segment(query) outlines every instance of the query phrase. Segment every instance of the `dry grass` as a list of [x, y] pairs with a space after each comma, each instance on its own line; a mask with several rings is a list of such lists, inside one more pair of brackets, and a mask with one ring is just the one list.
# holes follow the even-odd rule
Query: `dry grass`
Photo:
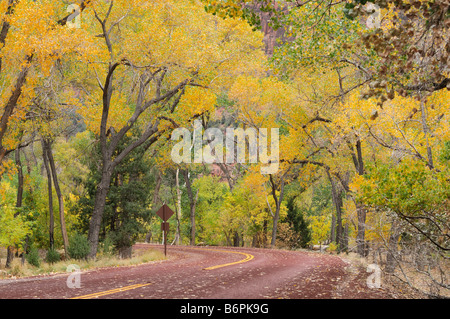
[[143, 250], [135, 250], [131, 259], [121, 259], [115, 256], [109, 255], [100, 255], [94, 260], [77, 260], [69, 259], [51, 264], [42, 260], [40, 267], [35, 267], [25, 262], [23, 266], [20, 258], [15, 258], [12, 263], [11, 268], [7, 269], [5, 268], [6, 258], [2, 248], [2, 253], [0, 256], [0, 279], [27, 277], [42, 275], [47, 275], [61, 273], [65, 273], [69, 265], [75, 264], [80, 267], [81, 270], [85, 270], [98, 268], [117, 267], [137, 265], [161, 260], [165, 259], [164, 254], [158, 250], [149, 249]]
[[[418, 299], [429, 298], [432, 296], [439, 296], [447, 298], [450, 298], [450, 290], [439, 287], [433, 283], [428, 275], [420, 272], [410, 263], [406, 257], [401, 262], [400, 268], [398, 264], [393, 274], [388, 274], [383, 271], [382, 274], [382, 285], [387, 289], [400, 298]], [[352, 264], [352, 265], [366, 269], [369, 264], [378, 264], [381, 260], [376, 260], [371, 256], [366, 257], [364, 258], [353, 252], [349, 252], [351, 253], [338, 255]], [[436, 269], [430, 272], [437, 278], [440, 276]], [[450, 275], [450, 265], [447, 263], [445, 273]], [[381, 257], [385, 260], [386, 256], [385, 255]], [[382, 263], [381, 267], [382, 271], [384, 267]]]
[[[436, 269], [429, 269], [420, 271], [414, 266], [410, 263], [405, 262], [401, 262], [401, 268], [397, 267], [393, 276], [396, 278], [392, 280], [395, 282], [399, 282], [405, 286], [409, 286], [416, 290], [416, 292], [422, 294], [427, 297], [434, 297], [438, 296], [442, 298], [450, 298], [450, 290], [440, 286], [431, 279], [432, 278], [440, 280], [441, 272]], [[443, 273], [447, 275], [450, 274], [450, 266], [448, 263], [440, 266], [443, 267]], [[446, 281], [448, 285], [448, 279], [444, 281]]]

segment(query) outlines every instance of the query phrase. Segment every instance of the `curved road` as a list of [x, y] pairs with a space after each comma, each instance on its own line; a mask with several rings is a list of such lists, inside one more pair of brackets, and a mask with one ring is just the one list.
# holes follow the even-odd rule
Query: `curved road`
[[[355, 268], [336, 256], [311, 252], [246, 248], [169, 246], [167, 260], [147, 263], [139, 266], [108, 268], [82, 272], [79, 277], [81, 288], [68, 288], [67, 284], [68, 274], [9, 280], [0, 280], [0, 299], [20, 298], [65, 299], [73, 298], [78, 299], [112, 298], [129, 299], [179, 299], [183, 298], [194, 299], [208, 299], [315, 298], [392, 298], [384, 289], [371, 289], [367, 287], [366, 280], [369, 274]], [[158, 245], [137, 244], [134, 249], [163, 249]]]

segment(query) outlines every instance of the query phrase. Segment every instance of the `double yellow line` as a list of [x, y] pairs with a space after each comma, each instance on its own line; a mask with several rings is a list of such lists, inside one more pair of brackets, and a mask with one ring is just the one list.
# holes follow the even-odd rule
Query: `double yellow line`
[[233, 265], [247, 262], [255, 258], [254, 257], [254, 256], [250, 254], [241, 252], [230, 251], [228, 250], [208, 249], [204, 249], [202, 248], [199, 250], [205, 250], [222, 252], [229, 253], [244, 255], [246, 258], [239, 261], [234, 262], [225, 264], [218, 265], [210, 267], [204, 268], [204, 270], [212, 270], [216, 269]]
[[151, 285], [151, 283], [146, 283], [148, 284], [138, 284], [109, 290], [91, 294], [75, 297], [70, 299], [90, 299], [99, 297], [109, 295], [139, 288]]
[[[118, 293], [139, 288], [151, 285], [151, 282], [146, 284], [137, 284], [123, 287], [109, 290], [85, 295], [72, 298], [70, 299], [91, 299], [99, 297]], [[210, 267], [204, 268], [204, 270], [212, 270], [220, 268], [238, 264], [247, 262], [253, 259], [255, 257], [252, 255], [247, 253], [231, 251], [227, 250], [212, 249], [202, 248], [192, 248], [198, 250], [204, 250], [221, 252], [228, 253], [239, 254], [245, 256], [246, 258], [238, 261], [225, 264], [218, 265]]]

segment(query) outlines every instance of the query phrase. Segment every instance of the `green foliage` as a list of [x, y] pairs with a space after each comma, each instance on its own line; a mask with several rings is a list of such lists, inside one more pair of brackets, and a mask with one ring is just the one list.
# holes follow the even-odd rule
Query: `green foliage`
[[311, 232], [309, 228], [309, 224], [304, 215], [295, 205], [295, 197], [293, 197], [288, 200], [287, 205], [288, 213], [287, 211], [287, 216], [285, 221], [289, 223], [295, 233], [299, 235], [298, 241], [295, 246], [296, 247], [307, 248], [311, 239]]
[[[103, 238], [108, 246], [112, 243], [117, 250], [126, 247], [130, 247], [136, 242], [137, 238], [145, 232], [144, 226], [150, 216], [150, 204], [151, 192], [149, 192], [154, 182], [154, 177], [151, 173], [152, 169], [149, 159], [145, 155], [145, 147], [140, 147], [135, 150], [122, 161], [119, 165], [115, 167], [105, 207], [105, 211], [102, 222]], [[78, 203], [73, 208], [74, 211], [80, 211], [80, 231], [86, 232], [89, 226], [89, 219], [93, 210], [95, 195], [97, 191], [97, 185], [100, 180], [100, 174], [97, 162], [100, 158], [100, 151], [99, 147], [94, 147], [90, 153], [91, 155], [90, 172], [84, 183], [84, 188], [87, 194], [79, 199]], [[134, 141], [135, 136], [129, 136], [124, 138], [118, 146], [117, 153], [119, 153], [128, 145]], [[108, 247], [108, 252], [111, 252], [110, 247]]]
[[445, 163], [450, 167], [450, 141], [446, 141], [440, 155], [440, 160]]
[[314, 244], [322, 244], [328, 239], [331, 226], [331, 224], [330, 220], [327, 215], [323, 215], [321, 216], [310, 216], [309, 219], [309, 226], [311, 230], [311, 243]]
[[353, 9], [357, 6], [362, 5], [364, 5], [369, 1], [365, 0], [354, 0], [356, 1], [348, 2], [346, 3], [344, 8], [343, 11], [345, 17], [351, 20], [354, 20], [357, 14], [357, 12]]
[[112, 255], [114, 250], [113, 248], [114, 242], [111, 236], [106, 236], [104, 240], [101, 243], [102, 250], [100, 251], [105, 255]]
[[86, 236], [85, 236], [81, 234], [77, 233], [70, 238], [69, 239], [69, 246], [68, 251], [70, 259], [71, 258], [80, 260], [85, 259], [86, 259], [90, 251], [90, 247], [89, 242]]
[[0, 206], [0, 246], [6, 247], [12, 245], [21, 245], [23, 240], [30, 232], [29, 223], [23, 217], [19, 215], [15, 217], [16, 210], [10, 206], [4, 205], [6, 206]]
[[220, 177], [208, 176], [203, 176], [194, 181], [193, 186], [199, 193], [196, 208], [196, 222], [199, 225], [197, 235], [199, 241], [212, 245], [222, 244], [223, 238], [223, 232], [221, 232], [218, 217], [221, 207], [224, 202], [225, 196], [229, 191], [226, 183], [220, 182]]
[[38, 250], [34, 245], [26, 255], [26, 259], [29, 264], [36, 267], [39, 267], [41, 263], [41, 261]]
[[60, 259], [60, 254], [56, 250], [51, 248], [47, 251], [46, 258], [45, 257], [46, 262], [50, 263], [54, 263], [59, 262], [61, 258]]
[[448, 183], [449, 171], [444, 171], [438, 172], [430, 170], [425, 163], [417, 161], [406, 160], [396, 166], [388, 165], [372, 166], [368, 166], [368, 173], [366, 176], [366, 183], [362, 183], [360, 199], [366, 203], [394, 211], [398, 213], [407, 215], [414, 214], [420, 215], [424, 211], [434, 211], [437, 205], [442, 205], [446, 200], [450, 198], [450, 187]]
[[431, 170], [424, 162], [408, 159], [397, 165], [391, 165], [367, 166], [368, 173], [363, 177], [355, 178], [352, 187], [357, 191], [358, 199], [370, 207], [389, 212], [395, 213], [397, 217], [405, 221], [421, 234], [424, 239], [428, 240], [440, 249], [449, 249], [450, 243], [447, 238], [450, 195], [450, 186], [449, 182], [450, 174], [448, 168], [441, 170]]
[[21, 245], [26, 235], [31, 234], [31, 223], [29, 220], [25, 210], [16, 208], [15, 205], [16, 188], [12, 186], [12, 184], [6, 180], [5, 180], [0, 183], [0, 246], [5, 247], [13, 245]]
[[303, 5], [290, 11], [282, 17], [282, 24], [288, 27], [287, 36], [291, 37], [291, 41], [287, 41], [274, 50], [273, 62], [282, 69], [289, 72], [308, 67], [317, 67], [321, 65], [334, 68], [339, 65], [339, 61], [351, 56], [352, 52], [349, 48], [358, 37], [357, 33], [360, 27], [359, 22], [348, 19], [343, 19], [343, 4], [339, 4], [330, 6], [322, 0], [317, 0], [313, 1], [308, 1]]

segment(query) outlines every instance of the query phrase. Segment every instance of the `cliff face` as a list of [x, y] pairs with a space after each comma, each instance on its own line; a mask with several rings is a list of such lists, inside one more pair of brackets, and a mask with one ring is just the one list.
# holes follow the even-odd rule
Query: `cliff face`
[[[257, 2], [251, 6], [251, 10], [257, 15], [259, 16], [261, 23], [261, 30], [264, 35], [264, 41], [266, 45], [265, 52], [270, 58], [272, 56], [276, 47], [281, 45], [284, 42], [289, 41], [289, 38], [285, 36], [285, 28], [281, 27], [275, 31], [270, 25], [270, 21], [274, 14], [273, 12], [265, 12], [261, 10], [261, 4]], [[287, 4], [284, 6], [280, 6], [275, 0], [271, 0], [273, 1], [274, 9], [279, 12], [283, 12], [285, 14], [289, 13], [289, 8]]]
[[261, 22], [261, 30], [264, 34], [264, 41], [266, 45], [265, 52], [268, 56], [272, 56], [274, 51], [275, 47], [278, 46], [277, 40], [283, 41], [286, 40], [284, 36], [285, 32], [284, 28], [279, 28], [278, 30], [274, 30], [269, 24], [270, 20], [273, 14], [269, 12], [263, 12], [259, 11]]

